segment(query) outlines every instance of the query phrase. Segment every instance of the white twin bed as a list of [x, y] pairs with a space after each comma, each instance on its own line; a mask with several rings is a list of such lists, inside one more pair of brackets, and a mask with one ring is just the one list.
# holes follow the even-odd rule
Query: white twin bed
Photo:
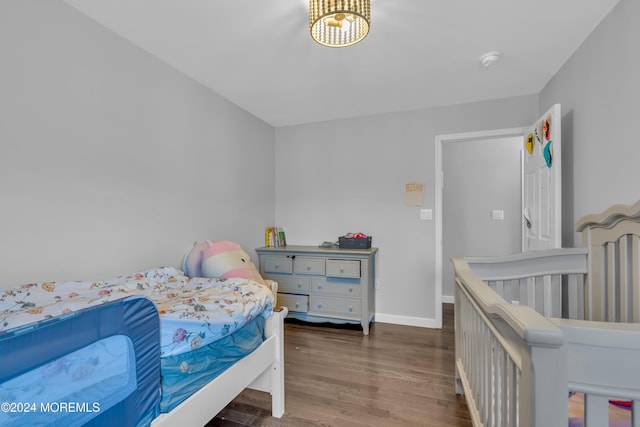
[[283, 322], [288, 311], [274, 308], [277, 283], [271, 282], [267, 285], [243, 278], [189, 278], [173, 267], [161, 267], [102, 281], [32, 283], [0, 290], [0, 422], [4, 426], [42, 425], [143, 426], [203, 426], [246, 387], [271, 393], [273, 417], [281, 417], [284, 412]]
[[597, 427], [640, 427], [640, 201], [632, 206], [616, 205], [600, 214], [583, 217], [576, 223], [576, 231], [582, 232], [583, 247], [531, 252], [501, 257], [452, 257], [455, 275], [456, 392], [465, 395], [474, 426]]

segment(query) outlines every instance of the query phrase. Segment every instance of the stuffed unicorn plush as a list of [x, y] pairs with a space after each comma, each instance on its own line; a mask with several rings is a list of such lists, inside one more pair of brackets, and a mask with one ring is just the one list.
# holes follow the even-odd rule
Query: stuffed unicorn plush
[[228, 278], [233, 277], [239, 277], [253, 280], [260, 283], [265, 284], [263, 279], [257, 270], [250, 257], [237, 242], [229, 241], [224, 241], [212, 242], [208, 239], [203, 243], [195, 243], [193, 247], [185, 256], [183, 260], [183, 269], [186, 275], [190, 277]]

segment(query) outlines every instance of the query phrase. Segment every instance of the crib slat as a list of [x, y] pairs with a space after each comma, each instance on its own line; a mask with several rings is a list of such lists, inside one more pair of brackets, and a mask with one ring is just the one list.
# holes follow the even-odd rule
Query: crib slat
[[513, 301], [513, 296], [512, 298], [514, 282], [513, 280], [509, 280], [504, 282], [504, 291], [503, 297], [507, 302], [512, 303]]
[[552, 301], [551, 314], [552, 317], [562, 317], [562, 275], [552, 275], [551, 278], [551, 291], [552, 295], [551, 300]]
[[562, 317], [562, 275], [546, 275], [536, 279], [540, 282], [542, 282], [542, 306], [535, 307], [536, 311], [542, 314], [546, 317]]
[[519, 419], [518, 403], [520, 398], [518, 392], [519, 388], [519, 384], [520, 372], [515, 362], [509, 354], [509, 374], [510, 380], [509, 403], [509, 407], [508, 409], [510, 414], [509, 417], [510, 420], [509, 425], [514, 427], [518, 425], [517, 424]]
[[635, 399], [632, 403], [632, 427], [640, 427], [640, 401], [636, 400]]
[[475, 332], [473, 342], [473, 347], [474, 351], [473, 354], [477, 355], [477, 357], [473, 357], [474, 361], [472, 371], [478, 380], [475, 385], [474, 390], [474, 397], [480, 406], [481, 409], [483, 404], [482, 397], [482, 374], [481, 370], [482, 354], [479, 342], [482, 338], [481, 333], [481, 323], [480, 319], [476, 316], [474, 316], [474, 326]]
[[504, 298], [504, 282], [500, 280], [493, 282], [493, 288], [497, 294]]
[[578, 319], [578, 288], [577, 276], [572, 274], [568, 276], [567, 282], [568, 292], [567, 290], [568, 297], [567, 301], [568, 319]]
[[[468, 357], [474, 354], [479, 355], [479, 352], [477, 346], [477, 338], [479, 333], [478, 328], [478, 317], [474, 312], [471, 321], [469, 337], [469, 352]], [[477, 368], [479, 361], [479, 357], [470, 357], [469, 370], [471, 378], [480, 378], [480, 374]], [[474, 381], [472, 384], [472, 394], [475, 401], [479, 403], [479, 381]]]
[[528, 305], [528, 283], [530, 280], [530, 278], [524, 278], [519, 280], [519, 304], [524, 305]]
[[545, 306], [545, 302], [546, 284], [545, 276], [538, 276], [534, 278], [535, 284], [535, 297], [533, 300], [533, 305], [529, 305], [539, 313], [544, 315]]
[[[474, 341], [474, 345], [476, 349], [476, 353], [477, 355], [474, 370], [479, 380], [476, 389], [476, 399], [480, 406], [481, 410], [484, 406], [484, 372], [482, 371], [483, 357], [483, 347], [480, 345], [483, 339], [482, 330], [482, 324], [479, 319], [476, 319], [476, 328], [478, 332]], [[483, 421], [486, 417], [481, 413]]]
[[499, 365], [500, 344], [492, 335], [492, 344], [491, 346], [493, 350], [491, 365], [492, 369], [491, 378], [491, 384], [492, 392], [490, 395], [494, 404], [491, 405], [492, 413], [491, 421], [490, 425], [500, 426], [500, 407], [501, 403], [500, 382], [501, 373]]
[[[631, 283], [631, 294], [632, 318], [634, 323], [640, 323], [640, 271], [639, 273], [640, 265], [640, 237], [633, 235], [635, 236], [631, 236], [631, 249], [632, 267], [630, 272], [631, 276], [629, 279]], [[640, 419], [640, 411], [637, 414], [638, 419]]]
[[616, 294], [618, 269], [617, 268], [618, 252], [616, 243], [610, 241], [607, 245], [607, 260], [605, 292], [606, 294], [606, 320], [610, 322], [615, 322], [618, 316], [616, 304], [617, 299]]
[[580, 274], [572, 274], [568, 276], [568, 315], [570, 319], [583, 320], [584, 318], [584, 292], [583, 290], [584, 276]]
[[551, 277], [552, 276], [546, 275], [542, 277], [543, 287], [543, 305], [541, 313], [546, 317], [552, 316], [553, 297], [553, 293]]
[[587, 394], [585, 394], [584, 404], [585, 420], [585, 427], [600, 427], [609, 425], [608, 398], [602, 396]]
[[619, 321], [624, 322], [630, 321], [631, 314], [629, 304], [631, 302], [629, 294], [631, 290], [629, 281], [630, 277], [630, 271], [631, 265], [629, 264], [630, 256], [629, 240], [625, 237], [621, 238], [619, 244], [619, 280], [620, 278], [619, 287], [619, 302], [618, 306], [619, 314]]
[[486, 404], [487, 392], [486, 388], [485, 345], [485, 328], [484, 323], [478, 320], [478, 325], [479, 331], [476, 343], [478, 350], [478, 360], [476, 369], [478, 373], [478, 378], [480, 378], [478, 390], [478, 401], [482, 409], [482, 418], [486, 424]]
[[527, 305], [535, 310], [536, 304], [536, 278], [528, 278], [527, 281]]
[[588, 273], [588, 279], [586, 292], [587, 294], [586, 298], [585, 317], [587, 320], [604, 321], [602, 305], [602, 284], [605, 279], [604, 275], [606, 266], [604, 262], [604, 247], [600, 246], [592, 246], [590, 253], [591, 260], [590, 265], [590, 270]]
[[483, 416], [484, 424], [489, 426], [489, 407], [488, 403], [491, 398], [489, 384], [489, 379], [490, 375], [488, 371], [490, 368], [488, 364], [488, 347], [486, 343], [491, 341], [487, 334], [487, 329], [482, 323], [482, 333], [481, 337], [482, 339], [481, 344], [482, 346], [481, 357], [482, 385], [482, 391], [481, 395], [482, 400]]
[[577, 275], [578, 279], [577, 299], [578, 303], [578, 319], [584, 320], [586, 318], [585, 309], [585, 289], [584, 287], [586, 278], [584, 274], [580, 275]]
[[501, 402], [500, 411], [501, 426], [508, 427], [509, 423], [508, 412], [509, 386], [509, 375], [508, 356], [506, 351], [502, 351], [501, 356], [500, 362], [501, 366]]
[[491, 364], [493, 343], [493, 339], [488, 328], [483, 323], [484, 336], [483, 345], [484, 349], [483, 360], [484, 386], [484, 400], [483, 404], [485, 408], [485, 418], [487, 421], [486, 425], [492, 425], [493, 421], [492, 418], [491, 405], [493, 396], [492, 391], [492, 374], [491, 370], [492, 368]]

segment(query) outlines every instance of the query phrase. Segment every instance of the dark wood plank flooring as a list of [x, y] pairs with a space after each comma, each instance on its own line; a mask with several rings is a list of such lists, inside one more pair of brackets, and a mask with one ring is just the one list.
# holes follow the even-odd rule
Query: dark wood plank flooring
[[464, 398], [454, 393], [454, 344], [453, 305], [443, 304], [443, 328], [439, 330], [379, 323], [373, 323], [369, 336], [363, 336], [361, 327], [341, 327], [304, 324], [287, 321], [285, 325], [285, 415], [280, 419], [270, 417], [270, 395], [247, 389], [209, 422], [206, 427], [223, 426], [396, 426], [467, 427], [472, 426]]

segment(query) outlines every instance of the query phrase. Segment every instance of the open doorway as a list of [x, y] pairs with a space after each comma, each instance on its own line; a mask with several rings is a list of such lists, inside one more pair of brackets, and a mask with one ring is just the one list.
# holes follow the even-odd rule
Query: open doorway
[[436, 227], [436, 317], [441, 319], [441, 302], [453, 302], [453, 270], [448, 258], [453, 255], [495, 255], [521, 251], [521, 154], [524, 128], [507, 129], [436, 136], [436, 207], [435, 211]]

